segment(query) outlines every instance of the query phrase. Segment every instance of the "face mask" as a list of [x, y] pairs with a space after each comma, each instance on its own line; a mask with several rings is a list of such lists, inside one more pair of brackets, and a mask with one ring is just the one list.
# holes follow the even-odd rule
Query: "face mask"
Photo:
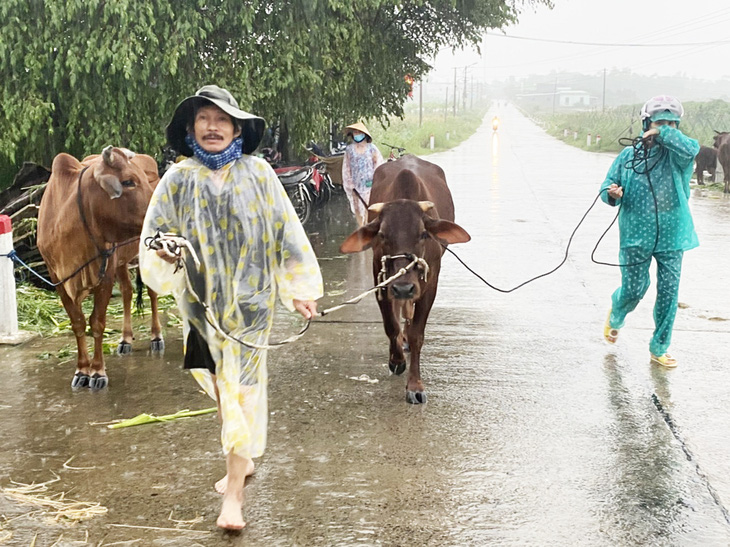
[[365, 138], [366, 137], [365, 134], [360, 134], [353, 136], [353, 140], [358, 143], [362, 142]]

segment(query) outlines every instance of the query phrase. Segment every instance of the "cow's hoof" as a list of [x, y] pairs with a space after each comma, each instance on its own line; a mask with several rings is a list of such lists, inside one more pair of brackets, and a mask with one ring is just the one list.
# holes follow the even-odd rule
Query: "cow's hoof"
[[427, 394], [422, 391], [407, 391], [406, 399], [408, 403], [413, 404], [423, 404], [427, 402]]
[[99, 373], [95, 373], [90, 379], [89, 383], [89, 387], [93, 390], [100, 390], [106, 388], [108, 385], [108, 377], [104, 375], [100, 375]]
[[391, 362], [389, 362], [389, 368], [391, 373], [395, 375], [402, 375], [406, 368], [406, 364], [405, 362], [397, 364], [395, 364]]
[[119, 344], [117, 348], [117, 354], [120, 355], [126, 355], [132, 353], [132, 345], [128, 342], [122, 340]]
[[77, 372], [73, 377], [71, 385], [72, 389], [80, 389], [89, 387], [90, 383], [90, 376], [87, 374], [81, 372]]
[[150, 345], [150, 350], [152, 354], [161, 354], [164, 352], [165, 346], [164, 340], [160, 338], [151, 340]]

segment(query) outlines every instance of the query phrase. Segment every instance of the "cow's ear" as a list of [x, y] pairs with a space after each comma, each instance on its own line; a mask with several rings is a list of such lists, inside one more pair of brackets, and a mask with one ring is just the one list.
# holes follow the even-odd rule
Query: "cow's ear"
[[351, 253], [360, 252], [369, 248], [372, 244], [373, 240], [379, 231], [380, 223], [380, 219], [376, 219], [371, 222], [363, 226], [347, 237], [340, 247], [340, 251], [344, 253]]
[[426, 218], [425, 223], [426, 230], [436, 239], [440, 242], [445, 244], [460, 243], [464, 243], [471, 240], [470, 235], [461, 227], [456, 223], [446, 220], [438, 220]]

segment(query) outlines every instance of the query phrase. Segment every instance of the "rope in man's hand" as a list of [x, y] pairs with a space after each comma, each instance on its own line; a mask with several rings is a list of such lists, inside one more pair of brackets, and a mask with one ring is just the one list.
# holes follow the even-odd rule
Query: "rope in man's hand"
[[175, 273], [183, 267], [182, 250], [186, 249], [190, 255], [198, 269], [200, 268], [200, 262], [193, 248], [187, 239], [174, 233], [162, 233], [158, 231], [155, 236], [151, 236], [145, 239], [145, 245], [150, 249], [158, 251], [157, 255], [165, 260], [176, 265]]

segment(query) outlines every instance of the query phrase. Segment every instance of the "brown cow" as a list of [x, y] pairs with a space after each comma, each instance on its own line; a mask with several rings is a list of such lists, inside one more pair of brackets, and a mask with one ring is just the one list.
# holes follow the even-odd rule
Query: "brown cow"
[[730, 133], [726, 132], [721, 132], [715, 131], [716, 134], [714, 138], [714, 146], [718, 151], [718, 160], [723, 169], [724, 179], [724, 193], [730, 193]]
[[695, 159], [697, 183], [700, 185], [704, 185], [704, 171], [706, 171], [710, 174], [711, 182], [715, 182], [717, 159], [717, 150], [711, 147], [701, 146], [699, 151]]
[[341, 245], [341, 251], [347, 253], [358, 252], [368, 248], [373, 248], [373, 273], [377, 284], [384, 277], [389, 277], [416, 259], [420, 259], [417, 266], [389, 284], [379, 295], [378, 301], [386, 334], [390, 341], [389, 367], [392, 373], [400, 376], [406, 368], [401, 327], [401, 315], [405, 321], [405, 333], [411, 356], [406, 389], [408, 402], [414, 404], [425, 403], [427, 398], [420, 374], [420, 356], [426, 323], [436, 295], [441, 258], [444, 251], [442, 245], [470, 241], [470, 235], [454, 222], [454, 208], [443, 170], [434, 164], [409, 155], [380, 166], [375, 172], [370, 198], [369, 223], [352, 233]]
[[[99, 155], [89, 156], [81, 162], [67, 154], [61, 153], [54, 159], [48, 184], [40, 204], [37, 231], [37, 244], [54, 283], [65, 280], [56, 287], [71, 322], [78, 346], [77, 369], [72, 382], [72, 388], [102, 389], [108, 384], [103, 356], [102, 342], [106, 321], [106, 312], [115, 278], [119, 278], [124, 304], [123, 336], [118, 349], [119, 353], [128, 353], [131, 348], [132, 335], [131, 314], [132, 287], [128, 272], [128, 264], [136, 257], [144, 216], [155, 185], [159, 181], [156, 162], [152, 157], [109, 146]], [[94, 341], [93, 359], [89, 359], [85, 337], [87, 324], [80, 304], [90, 292], [94, 294], [94, 308], [89, 321]], [[150, 291], [152, 306], [152, 351], [160, 351], [164, 348], [157, 311], [156, 296]]]

